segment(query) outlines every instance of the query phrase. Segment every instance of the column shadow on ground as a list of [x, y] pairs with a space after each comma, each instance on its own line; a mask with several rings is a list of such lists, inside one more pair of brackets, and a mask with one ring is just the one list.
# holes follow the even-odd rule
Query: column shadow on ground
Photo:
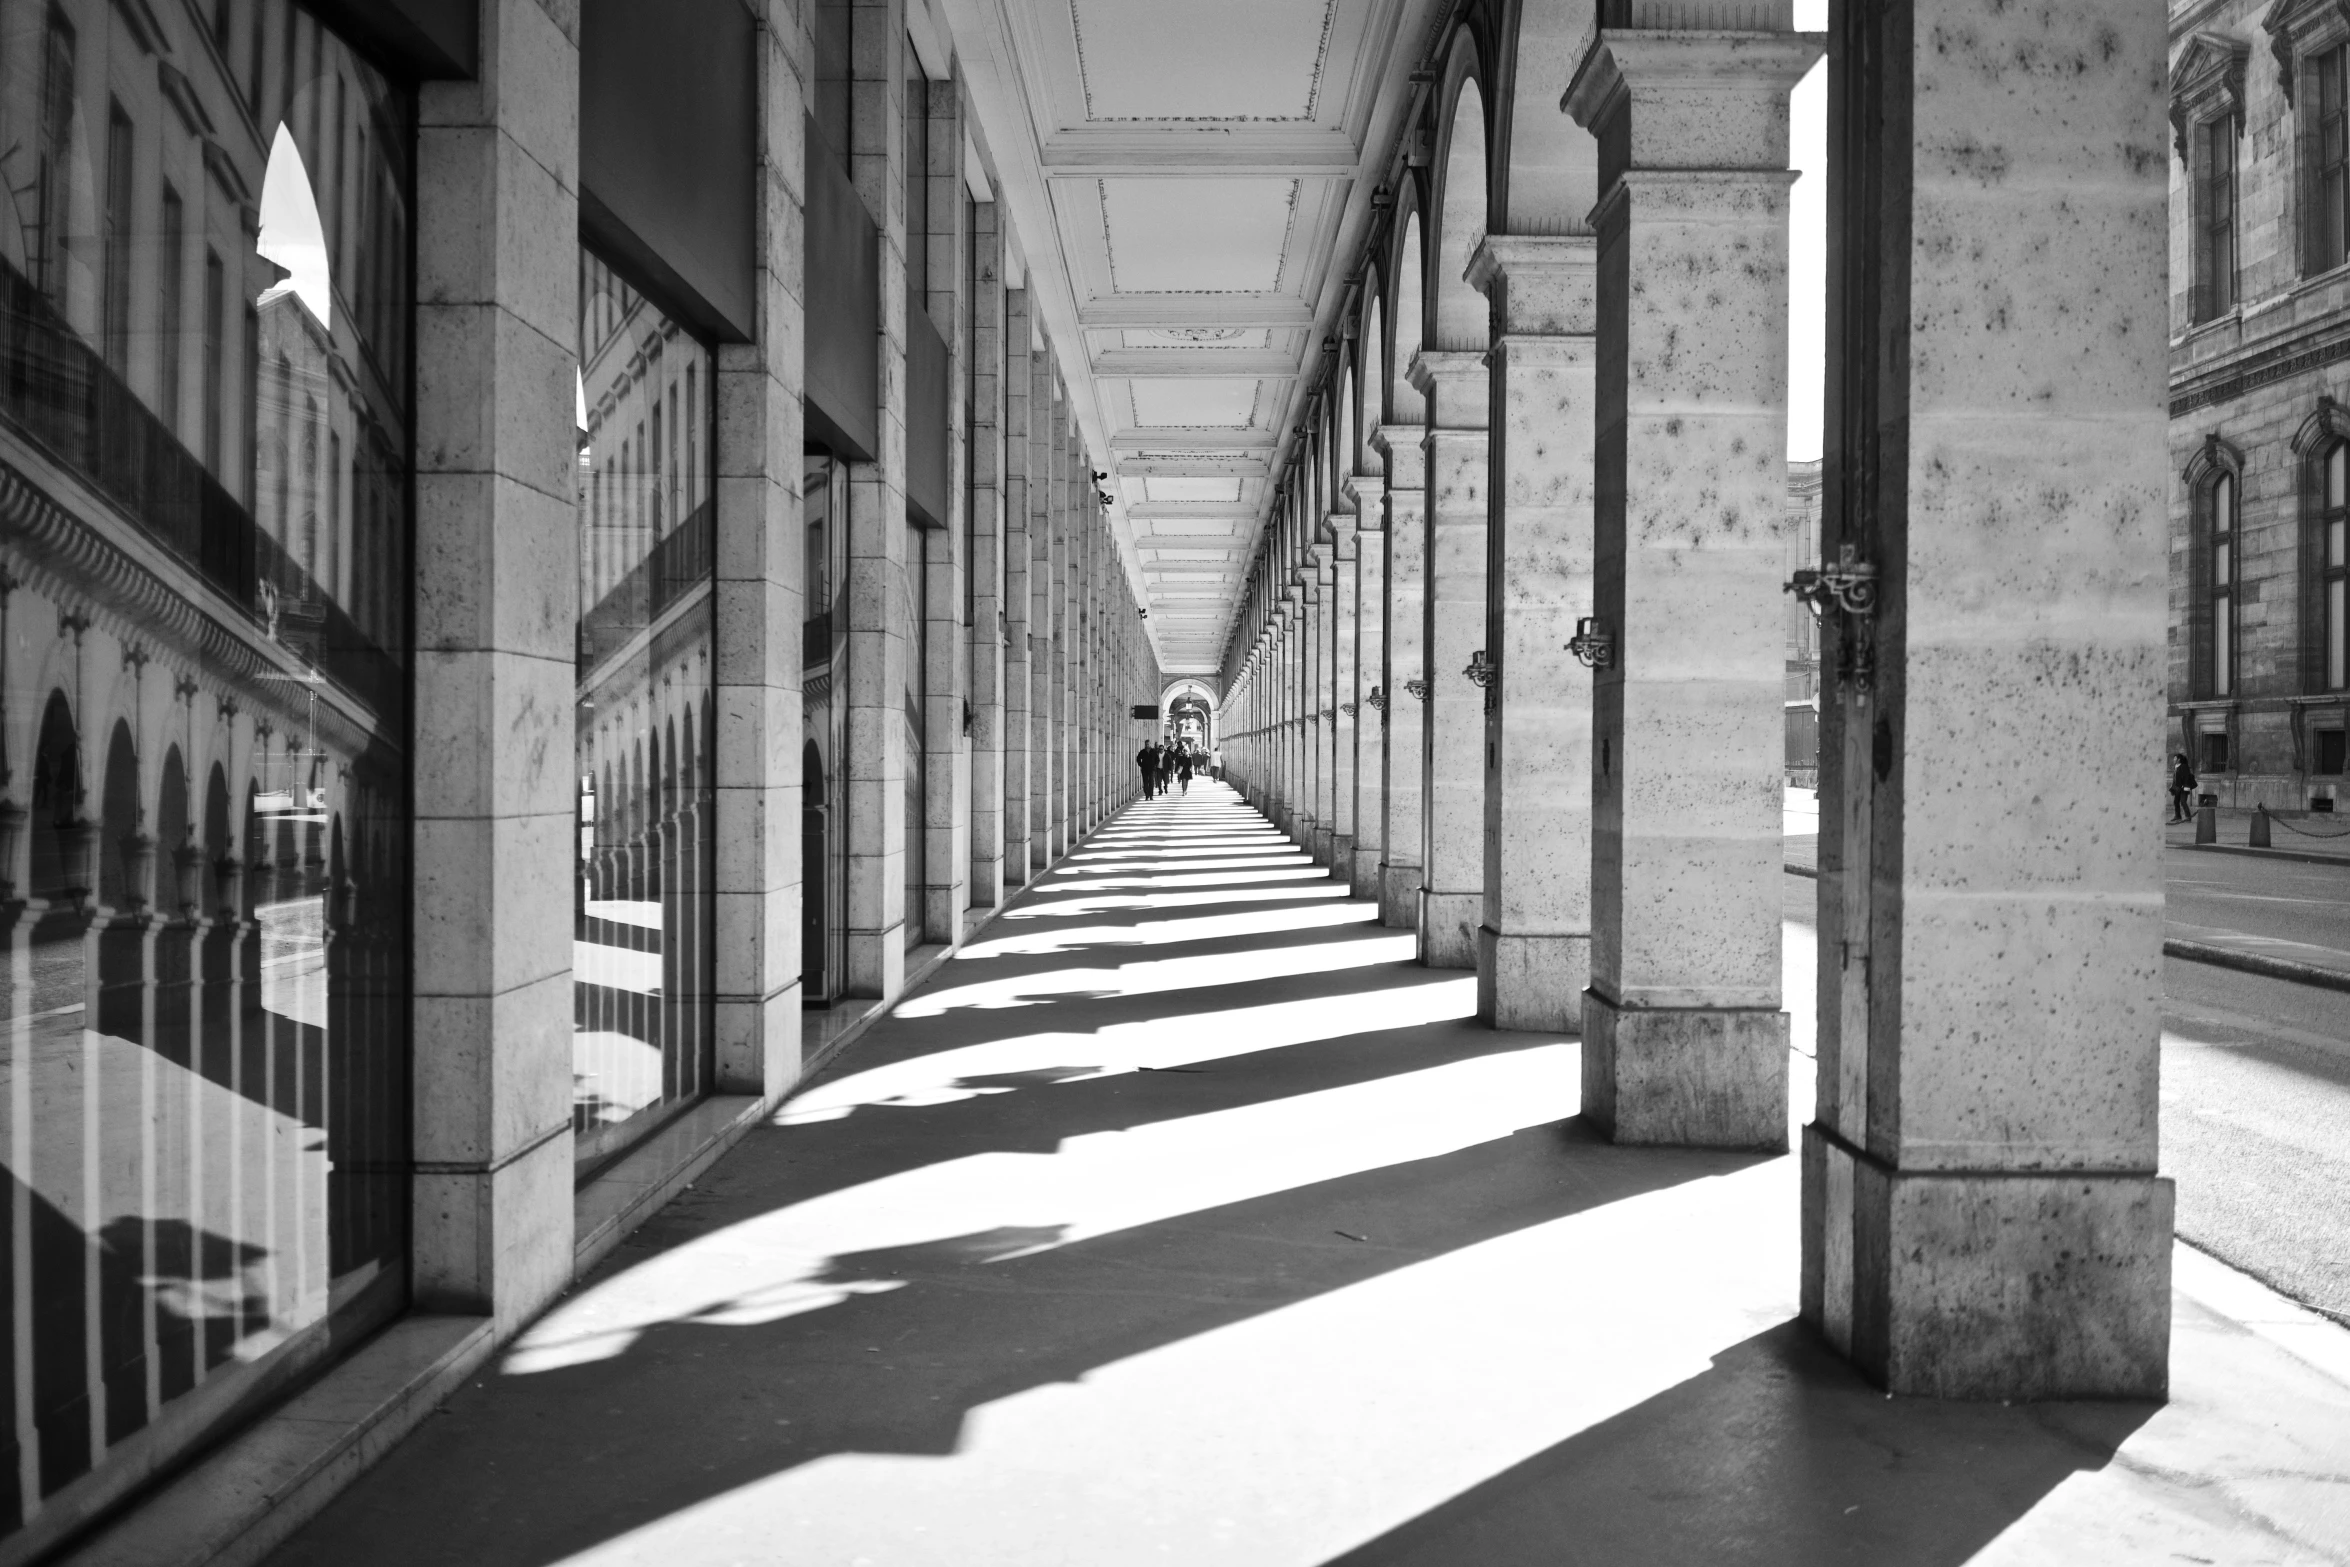
[[1709, 1371], [1553, 1447], [1338, 1559], [1332, 1567], [1634, 1567], [1638, 1564], [1736, 1563], [1741, 1567], [1961, 1567], [2069, 1477], [2103, 1468], [2160, 1406], [2133, 1402], [2054, 1402], [2019, 1406], [1892, 1398], [1871, 1386], [1802, 1324], [1788, 1321], [1715, 1356]]

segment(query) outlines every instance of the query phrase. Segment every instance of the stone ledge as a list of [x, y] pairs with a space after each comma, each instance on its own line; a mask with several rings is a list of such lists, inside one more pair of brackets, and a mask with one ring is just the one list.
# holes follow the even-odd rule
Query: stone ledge
[[762, 1117], [762, 1102], [754, 1095], [720, 1095], [702, 1099], [630, 1149], [579, 1188], [575, 1200], [574, 1277], [583, 1276], [637, 1227], [733, 1146]]
[[62, 1560], [76, 1567], [244, 1567], [265, 1557], [413, 1429], [485, 1362], [494, 1347], [491, 1318], [419, 1314], [399, 1319], [307, 1389], [150, 1498], [119, 1522]]

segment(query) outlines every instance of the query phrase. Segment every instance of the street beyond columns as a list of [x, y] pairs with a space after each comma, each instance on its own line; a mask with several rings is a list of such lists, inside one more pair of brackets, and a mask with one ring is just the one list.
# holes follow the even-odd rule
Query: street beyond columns
[[[2176, 1251], [2170, 1403], [1984, 1403], [1886, 1398], [1797, 1324], [1795, 1159], [1609, 1146], [1579, 1120], [1576, 1042], [1476, 1026], [1474, 977], [1414, 966], [1410, 943], [1219, 783], [1184, 794], [1126, 809], [1014, 902], [878, 1027], [569, 1293], [460, 1396], [272, 1558], [281, 1567], [807, 1564], [1455, 1564], [2338, 1562], [2345, 1535], [2336, 1471], [2350, 1444], [2350, 1334], [2188, 1246]], [[1797, 1117], [1809, 1110], [1808, 929], [1787, 927]]]

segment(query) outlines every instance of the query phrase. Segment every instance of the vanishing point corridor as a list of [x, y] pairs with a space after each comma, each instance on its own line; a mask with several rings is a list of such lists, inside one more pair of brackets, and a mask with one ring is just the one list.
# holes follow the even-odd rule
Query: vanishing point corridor
[[[848, 1564], [1417, 1563], [1855, 1562], [2325, 1561], [2292, 1541], [2325, 1537], [2327, 1442], [2350, 1418], [2350, 1394], [2219, 1311], [2257, 1320], [2214, 1266], [2179, 1252], [2171, 1403], [1984, 1403], [1886, 1398], [1797, 1326], [1795, 1159], [1608, 1145], [1577, 1120], [1577, 1042], [1475, 1024], [1475, 978], [1411, 964], [1412, 934], [1395, 931], [1218, 782], [1114, 816], [619, 1250], [271, 1560], [279, 1567]], [[1798, 1052], [1809, 1048], [1808, 989], [1790, 980]]]

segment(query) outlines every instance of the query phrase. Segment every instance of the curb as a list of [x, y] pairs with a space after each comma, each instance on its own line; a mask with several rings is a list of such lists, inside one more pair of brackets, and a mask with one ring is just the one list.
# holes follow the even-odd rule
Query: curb
[[2270, 957], [2177, 938], [2166, 938], [2162, 947], [2166, 956], [2317, 987], [2350, 992], [2350, 972], [2291, 960]]
[[2303, 863], [2350, 867], [2350, 855], [2277, 848], [2262, 849], [2244, 845], [2220, 844], [2171, 844], [2166, 847], [2198, 852], [2212, 852]]

